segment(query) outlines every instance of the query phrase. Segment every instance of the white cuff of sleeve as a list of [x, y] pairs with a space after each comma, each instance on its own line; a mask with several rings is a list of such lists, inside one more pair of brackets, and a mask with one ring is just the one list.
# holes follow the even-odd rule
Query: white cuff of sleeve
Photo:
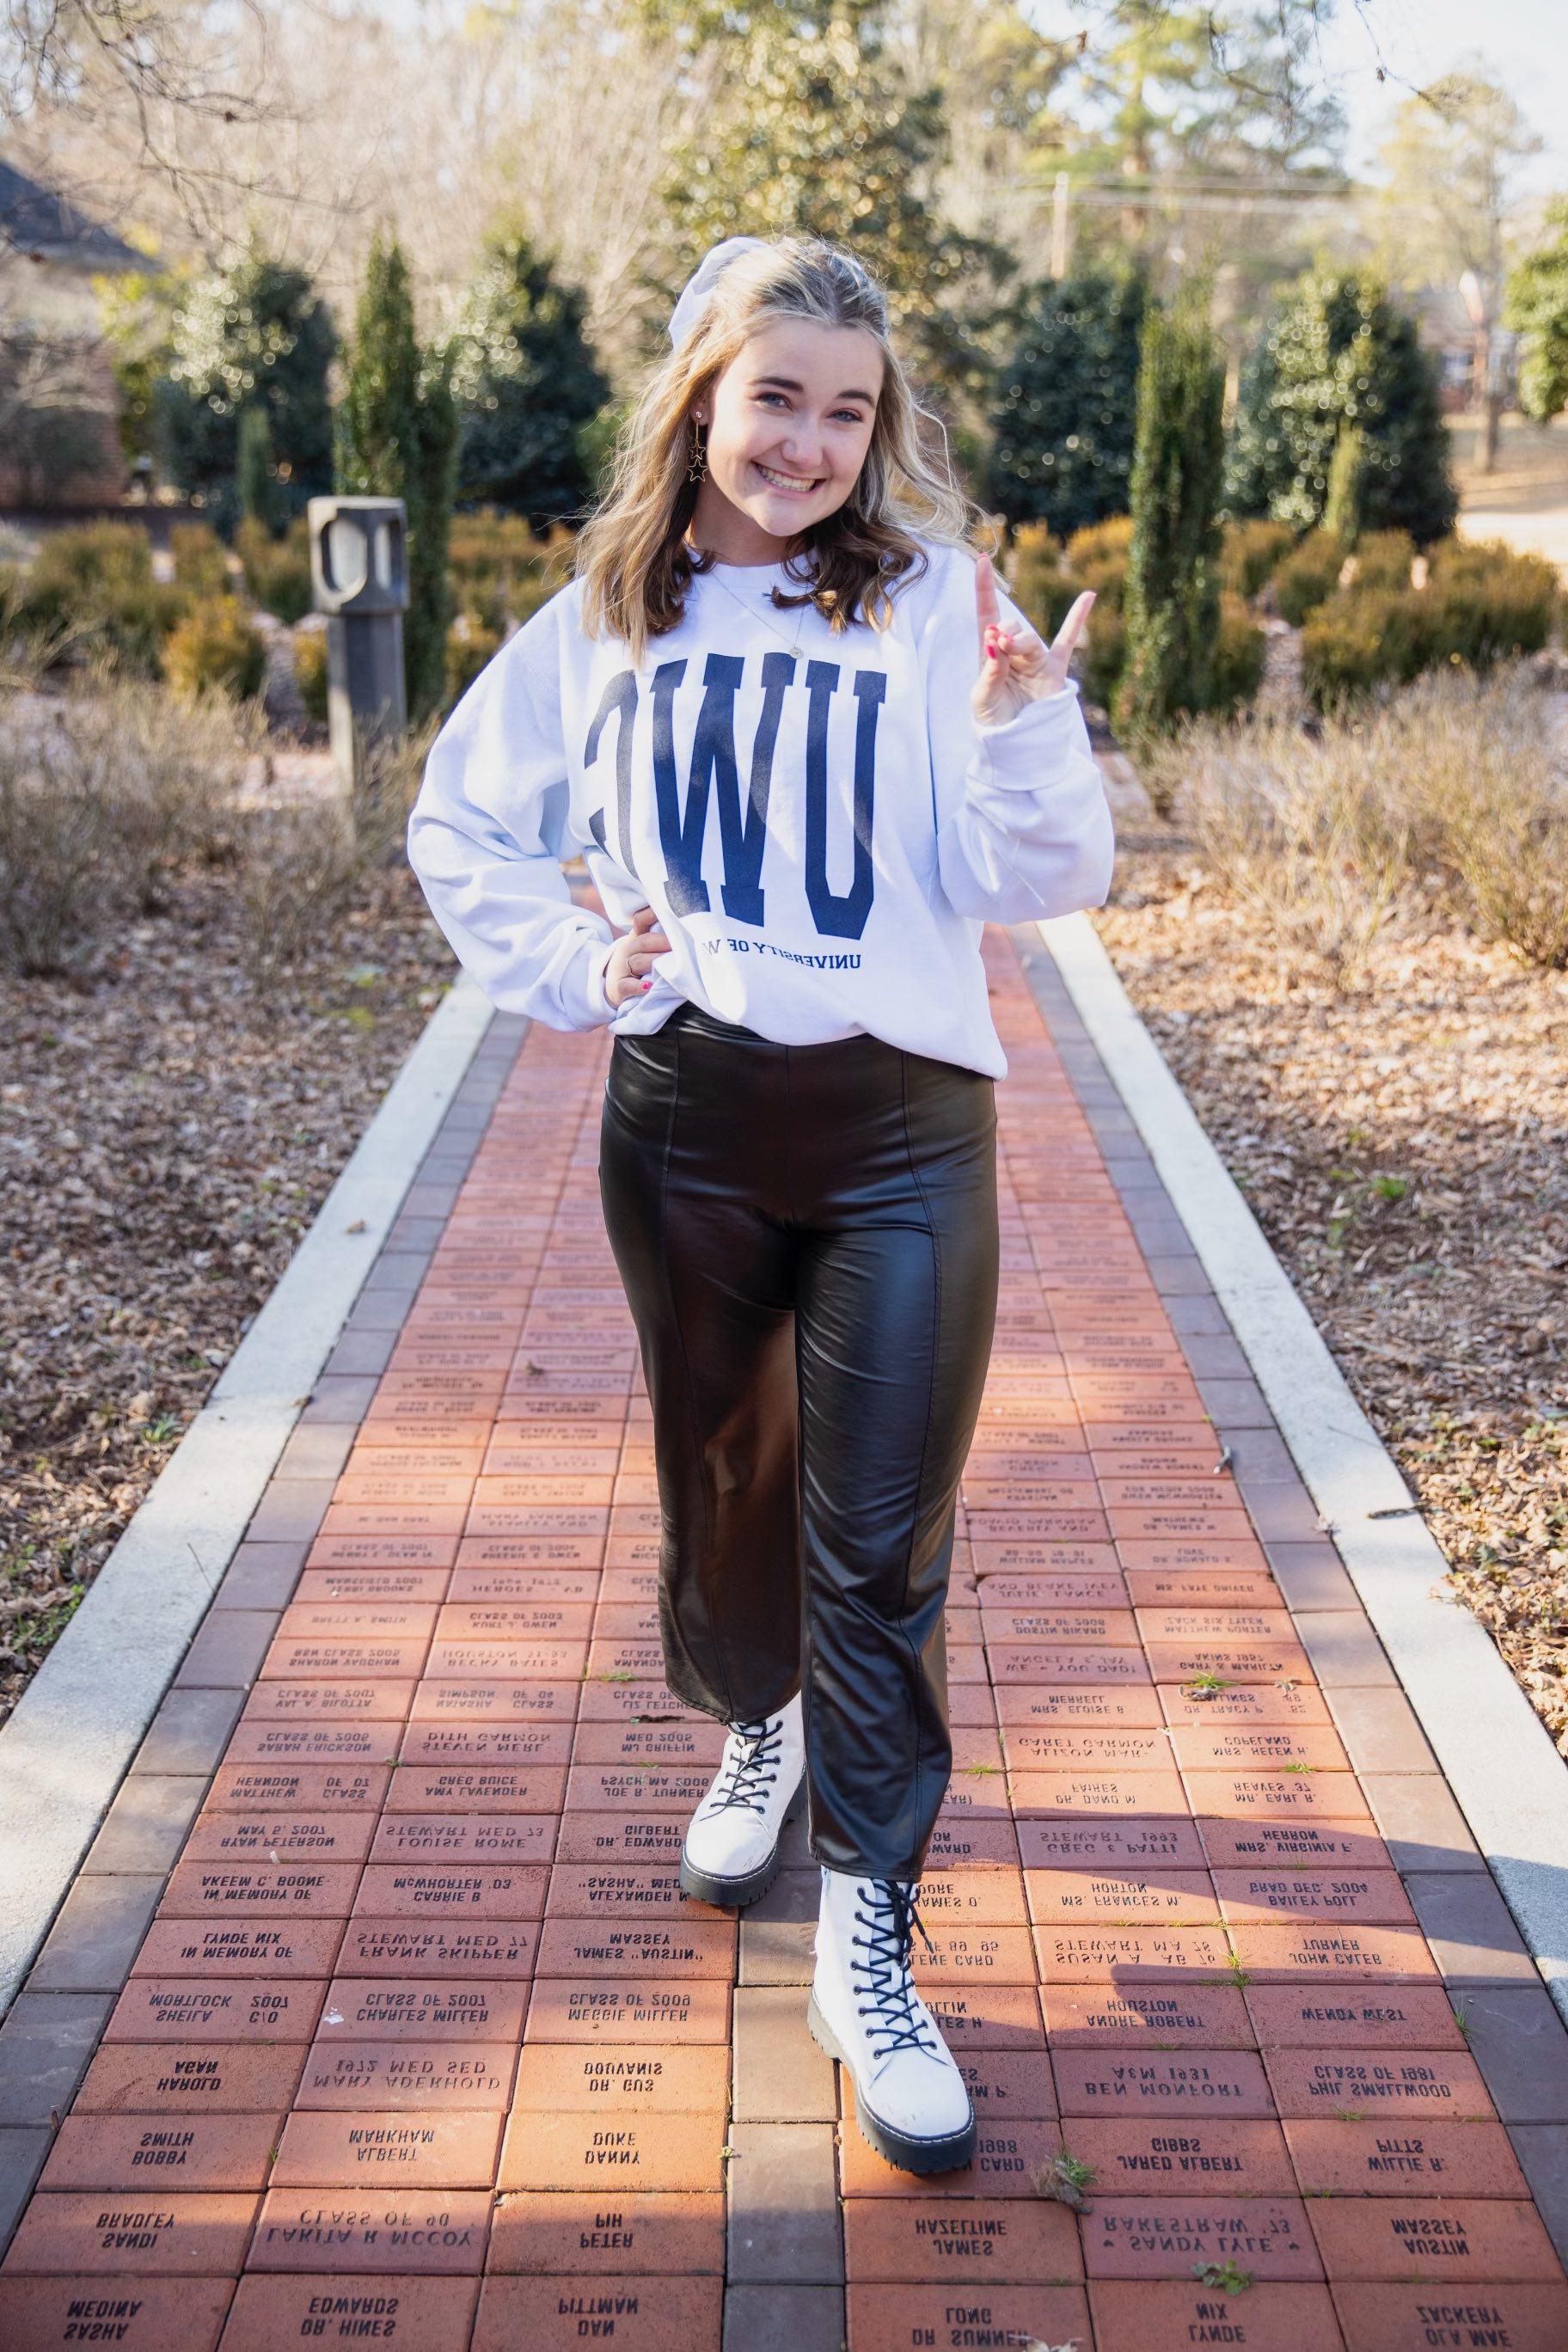
[[615, 1018], [618, 1008], [611, 1004], [605, 992], [604, 977], [607, 963], [616, 945], [616, 940], [614, 936], [606, 940], [595, 941], [584, 968], [584, 982], [587, 1025], [605, 1025]]
[[1069, 743], [1081, 751], [1088, 749], [1087, 729], [1082, 716], [1078, 680], [1069, 677], [1064, 689], [1029, 701], [1008, 720], [989, 724], [975, 721], [975, 733], [984, 763], [986, 780], [1005, 789], [1037, 790], [1056, 780], [1048, 771]]

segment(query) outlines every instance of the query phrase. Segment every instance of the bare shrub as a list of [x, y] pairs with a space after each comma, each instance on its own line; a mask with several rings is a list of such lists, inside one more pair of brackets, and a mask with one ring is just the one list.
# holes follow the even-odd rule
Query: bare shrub
[[264, 971], [296, 962], [316, 941], [321, 929], [342, 916], [353, 901], [367, 862], [341, 798], [297, 802], [251, 811], [247, 818], [237, 875], [237, 905], [255, 962]]
[[1348, 991], [1362, 978], [1377, 938], [1395, 910], [1408, 866], [1408, 829], [1400, 812], [1381, 795], [1348, 731], [1328, 730], [1314, 742], [1284, 715], [1270, 715], [1237, 728], [1208, 717], [1189, 721], [1161, 756], [1182, 779], [1182, 806], [1202, 852], [1226, 892], [1271, 928], [1280, 947], [1307, 952], [1324, 964], [1335, 987]]
[[409, 813], [439, 720], [433, 718], [424, 728], [371, 744], [363, 752], [361, 786], [352, 811], [337, 797], [253, 812], [246, 834], [238, 888], [240, 908], [256, 961], [266, 971], [295, 962], [316, 944], [321, 929], [345, 913], [369, 875], [402, 860]]
[[1281, 716], [1232, 727], [1205, 717], [1145, 754], [1142, 771], [1156, 808], [1180, 805], [1213, 872], [1227, 893], [1270, 922], [1281, 940], [1320, 957], [1342, 988], [1354, 982], [1384, 926], [1418, 885], [1436, 892], [1479, 936], [1505, 940], [1523, 960], [1548, 968], [1568, 968], [1568, 795], [1542, 690], [1523, 664], [1512, 663], [1482, 677], [1458, 668], [1428, 673], [1376, 707], [1341, 713], [1310, 740]]
[[45, 740], [29, 740], [12, 728], [0, 730], [0, 954], [11, 968], [27, 976], [57, 972], [66, 966], [68, 944], [85, 928], [84, 917], [101, 906], [113, 883], [113, 833], [94, 772], [82, 766], [66, 733], [52, 730]]
[[1568, 970], [1568, 809], [1561, 796], [1533, 795], [1516, 790], [1484, 804], [1473, 803], [1454, 835], [1455, 853], [1481, 931], [1503, 941], [1523, 961], [1547, 970]]
[[1546, 969], [1568, 970], [1568, 793], [1562, 750], [1553, 742], [1549, 708], [1525, 664], [1510, 664], [1478, 679], [1462, 671], [1437, 673], [1406, 698], [1401, 716], [1413, 755], [1405, 769], [1423, 824], [1452, 881], [1460, 914], [1482, 936], [1502, 941], [1525, 962]]
[[104, 937], [118, 921], [161, 907], [171, 875], [189, 857], [226, 855], [231, 824], [227, 807], [243, 748], [232, 714], [215, 708], [185, 712], [151, 683], [123, 677], [56, 698], [13, 690], [0, 717], [0, 957], [16, 971], [33, 975], [61, 971], [82, 948]]
[[384, 737], [366, 747], [362, 760], [361, 784], [354, 813], [355, 827], [368, 863], [383, 866], [403, 861], [408, 819], [430, 751], [442, 721], [435, 715], [421, 725], [399, 735]]
[[236, 823], [233, 800], [246, 751], [254, 745], [261, 721], [255, 707], [230, 708], [216, 698], [184, 708], [155, 684], [122, 679], [67, 699], [63, 718], [80, 761], [97, 770], [102, 798], [110, 811], [124, 903], [142, 914], [163, 909], [171, 878], [186, 861], [225, 862], [236, 853]]

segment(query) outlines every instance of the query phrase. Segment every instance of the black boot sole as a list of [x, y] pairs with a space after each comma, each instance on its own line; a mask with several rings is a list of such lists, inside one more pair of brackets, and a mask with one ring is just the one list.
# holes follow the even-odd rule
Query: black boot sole
[[733, 1877], [703, 1873], [689, 1865], [683, 1852], [679, 1869], [679, 1887], [689, 1897], [719, 1907], [740, 1908], [753, 1903], [770, 1887], [779, 1870], [783, 1827], [796, 1818], [806, 1802], [807, 1782], [804, 1769], [801, 1779], [784, 1811], [779, 1835], [769, 1857], [752, 1872]]
[[890, 2165], [920, 2175], [965, 2168], [973, 2160], [978, 2129], [973, 2115], [967, 2127], [939, 2138], [912, 2139], [883, 2123], [868, 2107], [847, 2056], [824, 2018], [813, 1994], [808, 1998], [807, 2022], [811, 2035], [826, 2055], [841, 2063], [856, 2085], [855, 2116], [863, 2137]]

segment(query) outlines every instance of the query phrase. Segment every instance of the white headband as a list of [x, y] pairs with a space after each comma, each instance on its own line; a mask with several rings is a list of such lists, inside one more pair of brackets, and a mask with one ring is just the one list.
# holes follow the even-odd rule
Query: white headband
[[722, 271], [744, 251], [765, 247], [766, 240], [752, 236], [735, 236], [721, 241], [710, 248], [685, 285], [672, 312], [668, 331], [672, 346], [678, 349], [696, 325]]

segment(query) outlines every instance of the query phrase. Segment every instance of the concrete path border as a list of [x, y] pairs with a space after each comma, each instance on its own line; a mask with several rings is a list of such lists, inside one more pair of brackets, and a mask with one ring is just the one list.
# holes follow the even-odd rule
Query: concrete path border
[[1037, 925], [1082, 1022], [1156, 1166], [1321, 1515], [1560, 2012], [1568, 2020], [1568, 1768], [1487, 1632], [1443, 1582], [1447, 1564], [1397, 1467], [1355, 1399], [1319, 1331], [1128, 995], [1088, 917], [1080, 914]]
[[10, 2006], [212, 1598], [440, 1124], [493, 1019], [493, 1009], [470, 980], [461, 975], [437, 1008], [280, 1277], [179, 1444], [0, 1734], [0, 2015]]

